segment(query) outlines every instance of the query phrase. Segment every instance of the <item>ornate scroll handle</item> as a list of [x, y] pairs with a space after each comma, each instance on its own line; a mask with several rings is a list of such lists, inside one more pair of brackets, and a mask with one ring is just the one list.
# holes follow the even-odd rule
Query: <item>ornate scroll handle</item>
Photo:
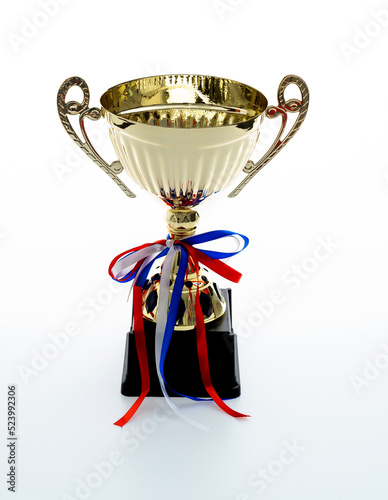
[[[59, 90], [57, 96], [57, 106], [60, 119], [66, 131], [75, 142], [107, 175], [109, 175], [128, 197], [133, 198], [137, 196], [115, 175], [123, 172], [123, 167], [119, 161], [115, 161], [110, 165], [104, 161], [94, 148], [91, 143], [86, 133], [84, 121], [86, 117], [94, 121], [100, 119], [101, 115], [101, 110], [95, 107], [93, 108], [88, 108], [90, 95], [89, 89], [85, 81], [79, 77], [71, 77], [64, 81]], [[75, 101], [66, 102], [66, 96], [69, 89], [74, 86], [79, 86], [83, 92], [83, 99], [82, 103]], [[67, 115], [79, 115], [79, 121], [84, 143], [76, 133], [71, 125]]]
[[[308, 109], [309, 101], [309, 90], [304, 80], [297, 76], [293, 75], [287, 75], [281, 82], [278, 89], [278, 106], [270, 106], [266, 108], [265, 115], [271, 119], [281, 116], [282, 120], [281, 127], [277, 136], [270, 148], [256, 164], [249, 160], [243, 170], [247, 175], [243, 180], [228, 196], [231, 198], [237, 196], [246, 185], [289, 141], [298, 131], [304, 120]], [[291, 84], [297, 85], [301, 93], [302, 100], [292, 99], [285, 101], [284, 96], [284, 92], [286, 87]], [[280, 138], [286, 126], [287, 120], [287, 112], [293, 113], [298, 112], [299, 114], [294, 124], [289, 132], [282, 141]]]

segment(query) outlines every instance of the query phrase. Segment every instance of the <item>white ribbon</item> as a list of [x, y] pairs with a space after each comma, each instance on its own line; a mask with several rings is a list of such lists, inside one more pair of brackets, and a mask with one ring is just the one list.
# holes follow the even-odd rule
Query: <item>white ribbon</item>
[[153, 244], [148, 247], [138, 250], [122, 258], [116, 262], [112, 269], [112, 273], [114, 274], [116, 279], [119, 280], [128, 274], [134, 267], [138, 261], [155, 253], [159, 253], [165, 249], [164, 245], [157, 244]]
[[180, 247], [173, 245], [172, 240], [167, 240], [166, 244], [170, 247], [164, 262], [160, 281], [158, 310], [155, 337], [155, 359], [160, 386], [167, 403], [176, 415], [188, 423], [204, 431], [208, 431], [210, 427], [199, 422], [193, 419], [179, 409], [172, 401], [167, 392], [160, 370], [160, 361], [162, 348], [166, 327], [168, 314], [170, 293], [169, 288], [174, 257], [176, 252], [180, 252]]

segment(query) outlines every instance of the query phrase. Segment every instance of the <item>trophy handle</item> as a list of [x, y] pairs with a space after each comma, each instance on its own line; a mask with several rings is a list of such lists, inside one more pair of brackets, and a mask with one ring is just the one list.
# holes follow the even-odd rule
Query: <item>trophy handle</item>
[[[123, 172], [123, 167], [119, 161], [113, 161], [110, 165], [104, 161], [94, 148], [89, 139], [86, 132], [84, 123], [85, 117], [95, 121], [101, 118], [101, 109], [96, 107], [92, 108], [88, 108], [90, 95], [88, 86], [82, 78], [78, 77], [72, 77], [65, 80], [58, 91], [57, 98], [57, 106], [60, 119], [66, 131], [79, 147], [117, 184], [128, 197], [133, 198], [137, 196], [115, 175]], [[75, 101], [66, 102], [66, 96], [69, 89], [74, 86], [78, 86], [83, 92], [83, 99], [82, 103]], [[78, 136], [71, 125], [67, 115], [79, 115], [79, 121], [80, 127], [84, 141]]]
[[[270, 148], [256, 164], [250, 160], [244, 167], [243, 171], [248, 174], [242, 181], [228, 196], [231, 198], [237, 196], [252, 178], [281, 150], [298, 131], [304, 120], [308, 109], [309, 101], [309, 90], [304, 80], [297, 76], [293, 75], [287, 75], [281, 82], [278, 89], [278, 106], [268, 106], [265, 112], [265, 116], [271, 119], [281, 116], [282, 120], [281, 126], [278, 134]], [[287, 101], [283, 98], [286, 87], [291, 84], [297, 85], [301, 93], [302, 100], [299, 100], [294, 98]], [[293, 113], [298, 112], [299, 114], [293, 126], [283, 140], [280, 139], [286, 126], [287, 120], [287, 112]]]

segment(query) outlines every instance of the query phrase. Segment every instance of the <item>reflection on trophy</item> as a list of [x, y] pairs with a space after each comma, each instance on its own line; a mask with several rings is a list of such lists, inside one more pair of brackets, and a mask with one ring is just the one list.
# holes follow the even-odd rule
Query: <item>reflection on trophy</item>
[[[170, 404], [176, 409], [168, 396], [185, 396], [195, 399], [212, 399], [223, 409], [233, 416], [245, 416], [229, 408], [223, 401], [241, 395], [236, 338], [232, 326], [231, 293], [230, 288], [220, 289], [214, 279], [215, 272], [236, 283], [241, 275], [222, 261], [245, 248], [249, 240], [241, 234], [218, 230], [201, 235], [196, 233], [199, 217], [196, 208], [208, 198], [229, 187], [242, 171], [246, 173], [245, 179], [229, 193], [229, 197], [236, 197], [251, 179], [278, 153], [300, 128], [308, 109], [309, 93], [305, 81], [294, 75], [287, 76], [280, 82], [277, 106], [268, 106], [266, 97], [254, 88], [229, 79], [199, 75], [163, 75], [132, 80], [110, 88], [101, 97], [101, 108], [89, 108], [89, 90], [85, 81], [78, 77], [68, 78], [58, 91], [58, 112], [63, 125], [71, 137], [98, 166], [111, 177], [128, 197], [134, 198], [135, 194], [117, 177], [124, 169], [132, 181], [167, 204], [167, 238], [133, 248], [115, 257], [110, 267], [110, 275], [119, 282], [132, 282], [134, 303], [132, 326], [127, 336], [121, 394], [139, 397], [128, 413], [115, 424], [122, 425], [134, 414], [145, 396], [165, 396]], [[96, 121], [102, 116], [108, 121], [111, 140], [119, 160], [109, 164], [102, 159], [89, 141], [85, 127], [85, 117]], [[271, 119], [281, 117], [280, 131], [265, 155], [256, 164], [249, 160], [258, 139], [260, 126], [265, 116]], [[66, 101], [67, 91], [74, 86], [81, 87], [84, 97], [82, 102]], [[241, 245], [237, 252], [222, 252], [222, 238], [233, 238]], [[299, 88], [301, 97], [285, 101], [284, 91], [292, 83]], [[67, 115], [79, 115], [82, 140], [74, 130]], [[200, 250], [197, 245], [219, 240], [220, 251]], [[289, 113], [297, 113], [296, 120], [287, 135], [282, 138]]]

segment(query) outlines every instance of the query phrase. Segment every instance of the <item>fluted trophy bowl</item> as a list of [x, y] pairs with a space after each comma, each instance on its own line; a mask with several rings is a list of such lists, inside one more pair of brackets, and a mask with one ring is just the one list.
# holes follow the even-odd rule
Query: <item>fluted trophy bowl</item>
[[[110, 88], [100, 97], [101, 108], [89, 108], [89, 89], [85, 81], [77, 76], [64, 81], [58, 92], [57, 102], [59, 115], [63, 125], [71, 137], [100, 168], [111, 177], [127, 196], [132, 198], [136, 196], [117, 175], [124, 170], [136, 184], [158, 197], [168, 205], [167, 226], [172, 239], [181, 239], [195, 233], [199, 216], [193, 208], [210, 196], [226, 188], [243, 172], [247, 174], [228, 196], [235, 197], [246, 185], [287, 143], [301, 126], [308, 108], [309, 94], [305, 81], [294, 75], [285, 76], [278, 87], [278, 106], [269, 106], [266, 97], [255, 88], [230, 79], [203, 75], [175, 75], [154, 76], [132, 80]], [[108, 121], [110, 137], [119, 160], [109, 164], [95, 151], [86, 133], [85, 118], [98, 121], [102, 116]], [[281, 119], [279, 133], [265, 155], [256, 163], [249, 160], [259, 136], [259, 129], [264, 117]], [[206, 270], [201, 270], [200, 290], [206, 290], [211, 302], [204, 317], [205, 322], [212, 322], [225, 313], [225, 302], [217, 287], [206, 274]], [[195, 315], [190, 289], [183, 288], [182, 296], [185, 303], [184, 312], [175, 325], [182, 329], [195, 327]], [[157, 301], [151, 311], [146, 302], [159, 291], [159, 279], [154, 277], [151, 285], [144, 293], [143, 317], [155, 322], [157, 317]], [[66, 101], [68, 90], [77, 85], [83, 92], [83, 102]], [[299, 88], [301, 98], [285, 100], [283, 91], [292, 83]], [[67, 115], [78, 115], [82, 139], [76, 133]], [[288, 133], [282, 138], [290, 112], [298, 114]], [[197, 282], [197, 276], [193, 269], [188, 269], [188, 282]], [[172, 287], [176, 276], [173, 270]]]
[[104, 93], [101, 98], [102, 113], [110, 126], [110, 136], [119, 160], [129, 177], [140, 186], [160, 198], [170, 207], [184, 207], [195, 206], [211, 195], [226, 188], [241, 171], [252, 153], [259, 135], [259, 126], [268, 103], [266, 97], [254, 88], [229, 79], [198, 75], [164, 75], [138, 79], [114, 86]]

